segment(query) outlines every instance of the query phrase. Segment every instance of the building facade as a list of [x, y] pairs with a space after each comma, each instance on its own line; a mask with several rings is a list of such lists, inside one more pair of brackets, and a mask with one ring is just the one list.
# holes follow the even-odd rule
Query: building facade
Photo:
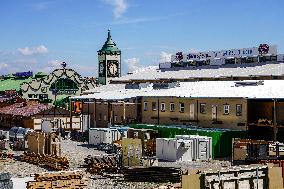
[[22, 97], [28, 100], [38, 101], [44, 103], [48, 103], [50, 104], [63, 99], [71, 96], [80, 95], [86, 90], [93, 89], [97, 84], [92, 80], [88, 80], [84, 78], [79, 74], [72, 69], [67, 69], [64, 62], [61, 69], [56, 69], [48, 75], [43, 77], [34, 79], [29, 82], [25, 82], [21, 85]]
[[247, 122], [247, 100], [242, 98], [194, 98], [172, 97], [142, 97], [142, 118], [141, 122], [149, 124], [176, 125], [198, 125], [203, 127], [218, 128], [222, 128], [242, 130], [246, 130]]

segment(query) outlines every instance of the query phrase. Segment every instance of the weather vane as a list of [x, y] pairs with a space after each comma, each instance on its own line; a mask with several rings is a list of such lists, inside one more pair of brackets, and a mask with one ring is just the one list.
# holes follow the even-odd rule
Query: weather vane
[[65, 69], [67, 65], [66, 62], [62, 62], [61, 64], [64, 69]]

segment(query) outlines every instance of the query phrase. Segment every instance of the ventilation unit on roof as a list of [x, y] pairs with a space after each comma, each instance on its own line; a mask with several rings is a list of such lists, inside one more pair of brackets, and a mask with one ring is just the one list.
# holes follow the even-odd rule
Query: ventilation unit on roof
[[178, 87], [180, 86], [180, 83], [178, 82], [172, 82], [170, 83], [154, 83], [153, 85], [153, 89], [166, 89]]
[[253, 86], [264, 85], [264, 81], [242, 81], [238, 82], [235, 82], [235, 86], [237, 87], [244, 86], [242, 87], [247, 86]]
[[125, 89], [140, 89], [149, 87], [150, 84], [148, 83], [130, 83], [125, 85]]

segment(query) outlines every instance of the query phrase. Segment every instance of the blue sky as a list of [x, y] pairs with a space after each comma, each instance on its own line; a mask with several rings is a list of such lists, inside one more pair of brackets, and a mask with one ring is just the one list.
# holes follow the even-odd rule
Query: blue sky
[[277, 44], [279, 53], [284, 53], [284, 0], [240, 0], [236, 1], [218, 0], [109, 0], [48, 0], [44, 1], [36, 0], [10, 0], [0, 2], [0, 75], [18, 71], [43, 71], [48, 72], [54, 69], [61, 61], [66, 61], [69, 67], [76, 69], [79, 73], [85, 76], [97, 76], [97, 52], [106, 40], [108, 27], [110, 28], [113, 39], [122, 51], [122, 61], [123, 73], [141, 67], [152, 65], [157, 65], [159, 61], [167, 59], [169, 55], [181, 51], [185, 52], [227, 49], [258, 46], [260, 43]]

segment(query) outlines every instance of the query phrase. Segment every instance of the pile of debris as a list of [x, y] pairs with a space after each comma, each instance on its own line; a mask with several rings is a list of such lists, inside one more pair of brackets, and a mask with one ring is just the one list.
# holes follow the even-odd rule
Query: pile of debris
[[117, 156], [112, 155], [108, 155], [100, 156], [102, 155], [96, 156], [90, 156], [90, 155], [85, 158], [85, 163], [87, 167], [87, 171], [92, 174], [112, 173], [117, 173], [120, 166], [119, 164], [120, 164]]
[[109, 154], [115, 154], [119, 153], [120, 149], [121, 151], [121, 146], [116, 143], [111, 144], [105, 143], [102, 143], [95, 145], [96, 149], [102, 151], [103, 151]]
[[13, 189], [13, 183], [11, 179], [11, 175], [8, 173], [0, 173], [0, 188], [3, 189]]
[[25, 162], [37, 165], [43, 165], [55, 170], [64, 170], [69, 168], [69, 162], [67, 158], [66, 157], [62, 157], [55, 155], [44, 154], [46, 155], [37, 154], [32, 152], [25, 152], [20, 156], [20, 160]]
[[4, 151], [0, 151], [0, 160], [12, 160], [14, 155], [15, 154], [8, 152]]
[[1, 140], [0, 138], [0, 150], [9, 150], [10, 148], [10, 144], [9, 139], [5, 139]]
[[34, 176], [34, 180], [36, 181], [29, 181], [26, 188], [29, 189], [48, 188], [74, 188], [79, 189], [87, 187], [88, 183], [88, 180], [82, 177], [84, 176], [83, 172], [79, 171], [70, 171], [68, 172], [63, 172], [47, 173], [35, 174]]
[[282, 143], [271, 141], [258, 140], [244, 139], [240, 139], [236, 138], [238, 139], [234, 139], [232, 144], [233, 146], [232, 158], [234, 163], [236, 164], [245, 163], [257, 163], [261, 162], [265, 160], [273, 160], [278, 159], [284, 160], [284, 144]]
[[158, 167], [152, 166], [154, 167], [146, 167], [148, 168], [142, 167], [136, 167], [128, 168], [123, 170], [124, 179], [125, 181], [140, 182], [168, 182], [177, 183], [181, 182], [181, 170], [180, 168], [166, 167]]

